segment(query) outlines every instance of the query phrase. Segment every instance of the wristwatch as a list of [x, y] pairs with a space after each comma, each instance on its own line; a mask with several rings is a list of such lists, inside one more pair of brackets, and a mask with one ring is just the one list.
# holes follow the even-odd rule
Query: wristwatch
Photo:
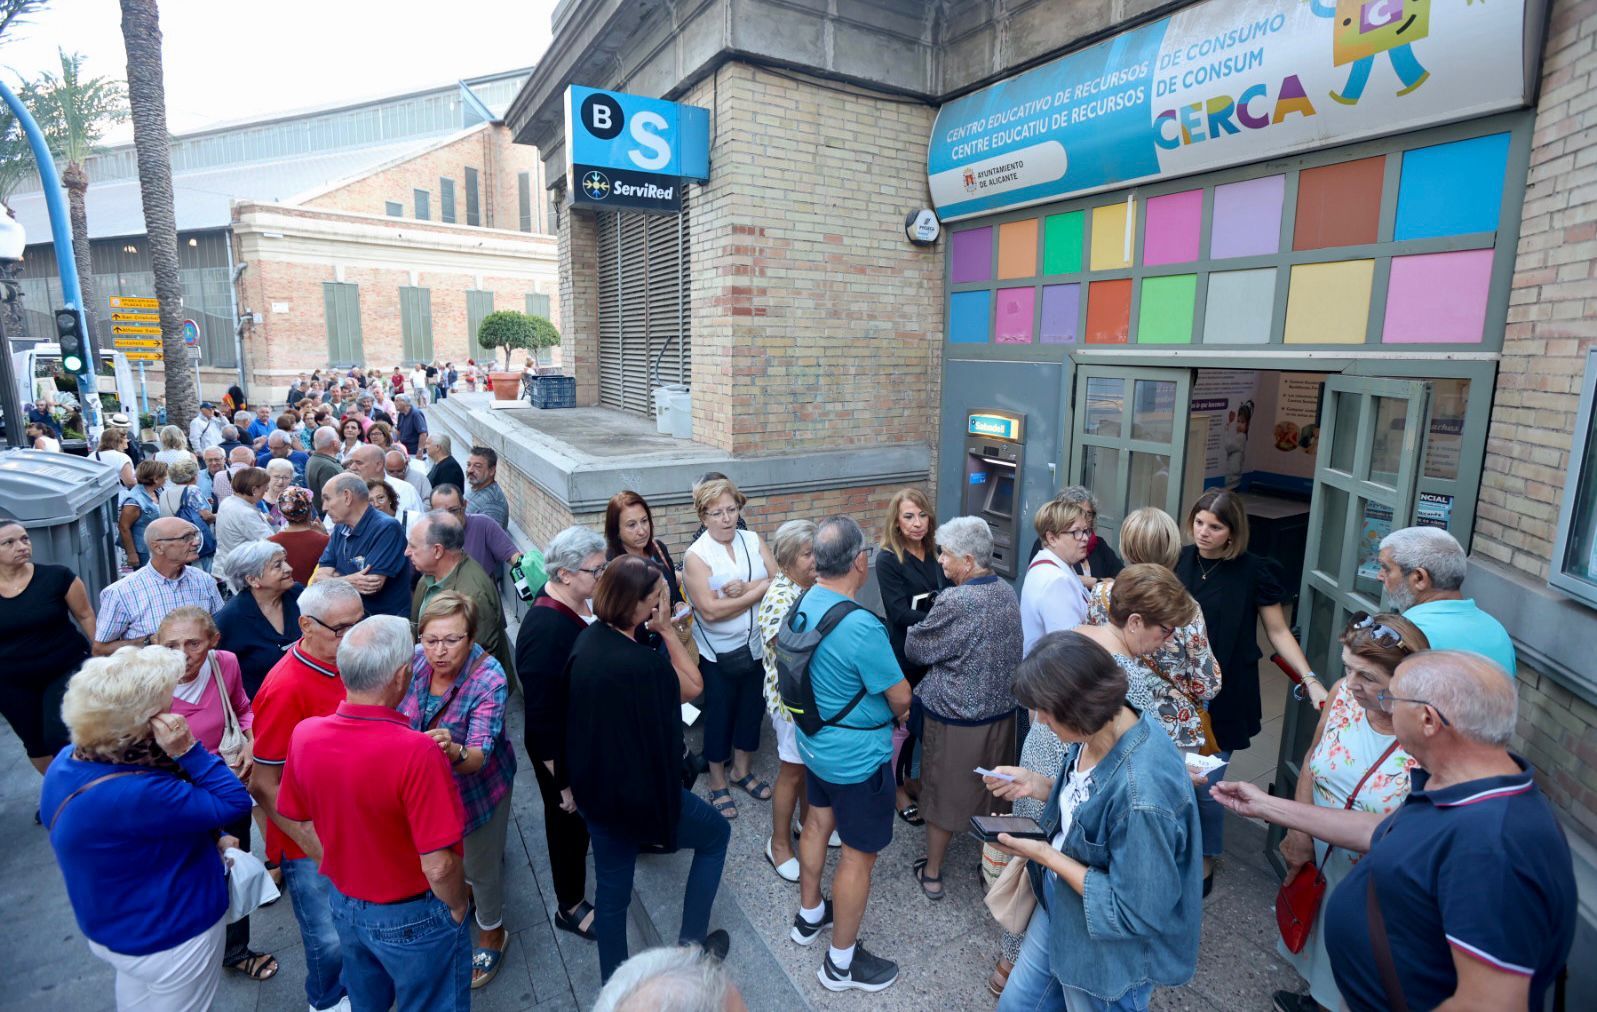
[[467, 760], [467, 751], [464, 745], [457, 744], [458, 753], [456, 758], [452, 759], [452, 765], [458, 765]]

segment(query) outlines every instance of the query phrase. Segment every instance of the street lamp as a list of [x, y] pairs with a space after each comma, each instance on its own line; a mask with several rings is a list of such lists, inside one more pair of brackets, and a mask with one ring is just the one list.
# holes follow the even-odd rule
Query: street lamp
[[[8, 444], [14, 448], [20, 446], [25, 422], [21, 407], [11, 348], [4, 332], [3, 322], [9, 307], [17, 296], [17, 285], [9, 279], [0, 279], [0, 324], [0, 409], [3, 413]], [[26, 244], [26, 233], [22, 224], [10, 216], [4, 207], [0, 205], [0, 266], [7, 266], [22, 259]]]

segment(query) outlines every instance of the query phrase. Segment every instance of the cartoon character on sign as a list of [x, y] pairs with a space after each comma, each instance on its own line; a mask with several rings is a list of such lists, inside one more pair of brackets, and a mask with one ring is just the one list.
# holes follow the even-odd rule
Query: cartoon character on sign
[[1329, 97], [1344, 105], [1357, 105], [1367, 84], [1377, 55], [1384, 52], [1403, 86], [1396, 94], [1401, 97], [1415, 91], [1429, 78], [1430, 73], [1413, 54], [1411, 45], [1428, 37], [1430, 0], [1334, 0], [1334, 6], [1327, 0], [1306, 0], [1316, 16], [1333, 19], [1332, 47], [1334, 66], [1351, 65], [1348, 81], [1340, 93], [1332, 90]]

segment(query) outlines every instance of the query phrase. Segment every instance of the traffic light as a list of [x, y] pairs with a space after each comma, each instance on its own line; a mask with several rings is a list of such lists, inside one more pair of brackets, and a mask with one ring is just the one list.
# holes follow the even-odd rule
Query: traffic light
[[61, 309], [55, 312], [58, 341], [63, 369], [72, 377], [88, 377], [92, 383], [95, 375], [94, 365], [91, 360], [92, 348], [86, 338], [81, 313], [72, 309]]

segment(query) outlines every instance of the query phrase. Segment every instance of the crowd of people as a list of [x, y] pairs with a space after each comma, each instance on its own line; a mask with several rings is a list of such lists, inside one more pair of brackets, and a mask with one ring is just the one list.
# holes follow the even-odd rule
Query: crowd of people
[[[1466, 554], [1443, 529], [1400, 528], [1382, 540], [1378, 560], [1390, 614], [1352, 614], [1340, 636], [1342, 678], [1321, 681], [1293, 638], [1284, 609], [1293, 595], [1275, 561], [1249, 551], [1247, 512], [1235, 492], [1207, 490], [1180, 521], [1153, 507], [1132, 512], [1108, 545], [1090, 492], [1071, 487], [1035, 511], [1037, 543], [1017, 591], [995, 573], [993, 533], [976, 517], [938, 521], [929, 498], [913, 487], [891, 496], [875, 546], [853, 516], [791, 520], [762, 535], [740, 488], [723, 474], [703, 475], [691, 493], [699, 531], [675, 556], [644, 497], [626, 489], [609, 500], [602, 530], [572, 525], [541, 548], [542, 581], [514, 633], [503, 606], [501, 573], [521, 561], [492, 449], [470, 447], [464, 468], [422, 411], [455, 377], [303, 376], [280, 413], [230, 395], [231, 421], [208, 405], [186, 431], [167, 426], [146, 458], [114, 427], [95, 452], [123, 483], [117, 537], [126, 573], [93, 600], [70, 569], [33, 562], [26, 529], [0, 521], [0, 652], [4, 713], [44, 778], [40, 808], [90, 950], [115, 969], [119, 1007], [207, 1008], [225, 968], [265, 981], [279, 964], [250, 946], [249, 907], [228, 889], [249, 860], [252, 819], [264, 839], [265, 870], [287, 893], [303, 941], [310, 1008], [461, 1008], [499, 973], [508, 943], [504, 866], [515, 771], [529, 761], [540, 793], [558, 929], [595, 943], [604, 1009], [664, 1007], [665, 995], [696, 994], [729, 1009], [742, 1003], [720, 964], [732, 941], [711, 917], [726, 861], [734, 818], [757, 817], [771, 873], [796, 886], [789, 939], [806, 947], [827, 936], [816, 977], [827, 990], [879, 992], [898, 980], [898, 964], [860, 943], [878, 857], [898, 832], [923, 843], [907, 870], [928, 902], [944, 901], [954, 839], [978, 816], [1015, 814], [1036, 827], [985, 835], [980, 864], [1005, 941], [988, 983], [1002, 1009], [1145, 1009], [1153, 990], [1191, 979], [1228, 811], [1282, 825], [1289, 881], [1322, 876], [1325, 898], [1281, 947], [1308, 987], [1274, 996], [1279, 1010], [1429, 1008], [1461, 994], [1489, 1008], [1538, 1007], [1573, 943], [1575, 891], [1568, 847], [1527, 763], [1507, 751], [1516, 716], [1513, 641], [1462, 593]], [[1292, 800], [1224, 776], [1261, 728], [1260, 630], [1321, 715]], [[627, 914], [640, 854], [690, 850], [676, 948], [628, 955]], [[509, 737], [505, 712], [519, 693], [525, 710], [524, 757]], [[752, 762], [769, 732], [778, 760], [775, 784], [760, 779]], [[702, 754], [687, 747], [682, 703], [702, 711]], [[860, 602], [874, 571], [884, 618]]]

